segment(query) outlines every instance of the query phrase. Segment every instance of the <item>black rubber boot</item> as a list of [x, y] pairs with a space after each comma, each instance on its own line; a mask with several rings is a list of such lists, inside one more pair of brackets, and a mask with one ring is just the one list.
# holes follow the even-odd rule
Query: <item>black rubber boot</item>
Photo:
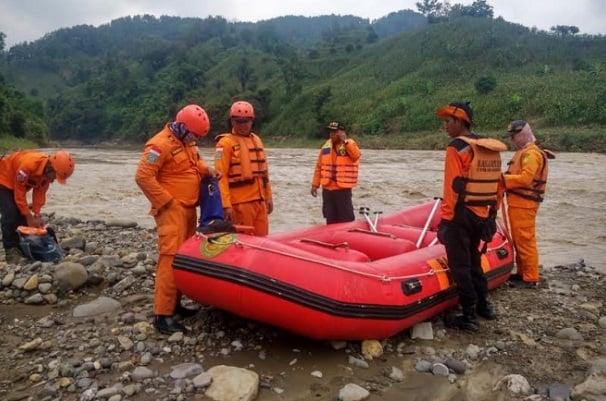
[[198, 311], [197, 309], [193, 309], [187, 308], [183, 306], [180, 304], [178, 304], [175, 309], [175, 310], [174, 314], [177, 315], [182, 318], [187, 318], [192, 317], [196, 315]]
[[475, 315], [475, 305], [470, 307], [464, 307], [462, 315], [455, 316], [447, 320], [445, 323], [447, 327], [473, 332], [479, 331], [480, 327], [479, 323]]
[[185, 332], [185, 328], [180, 324], [174, 321], [172, 316], [167, 316], [157, 315], [154, 319], [154, 326], [160, 333], [165, 334], [172, 334], [178, 332]]
[[521, 275], [517, 273], [516, 273], [509, 275], [508, 281], [512, 282], [517, 281], [521, 281], [523, 280]]
[[481, 317], [488, 320], [493, 320], [497, 319], [497, 314], [494, 306], [491, 302], [486, 300], [486, 301], [479, 303], [478, 304], [476, 308], [476, 314]]

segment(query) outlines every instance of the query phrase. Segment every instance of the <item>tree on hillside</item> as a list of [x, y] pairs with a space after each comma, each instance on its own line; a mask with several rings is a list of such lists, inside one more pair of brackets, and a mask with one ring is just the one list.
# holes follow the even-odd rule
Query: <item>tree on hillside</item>
[[427, 17], [428, 23], [436, 23], [441, 21], [445, 19], [449, 12], [450, 7], [448, 2], [443, 3], [438, 0], [425, 0], [416, 3], [417, 9], [420, 13]]
[[254, 72], [250, 64], [249, 60], [245, 57], [243, 57], [238, 65], [234, 68], [233, 73], [238, 80], [240, 84], [242, 92], [245, 92], [248, 84], [254, 79]]
[[474, 17], [489, 18], [493, 18], [494, 14], [493, 7], [487, 4], [485, 0], [478, 0], [473, 2], [470, 6], [466, 6], [461, 4], [455, 4], [451, 9], [449, 15], [451, 18], [467, 16]]
[[1, 53], [4, 49], [5, 45], [5, 41], [6, 35], [2, 32], [0, 32], [0, 51]]
[[579, 28], [575, 26], [562, 25], [558, 25], [550, 28], [550, 31], [560, 36], [562, 36], [573, 35], [579, 32]]

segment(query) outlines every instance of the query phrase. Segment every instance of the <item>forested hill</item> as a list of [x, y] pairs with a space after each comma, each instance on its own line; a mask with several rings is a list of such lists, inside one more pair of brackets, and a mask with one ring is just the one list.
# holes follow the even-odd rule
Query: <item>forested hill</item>
[[351, 16], [296, 17], [288, 16], [255, 23], [232, 23], [218, 16], [205, 19], [143, 16], [122, 18], [96, 28], [83, 25], [51, 32], [38, 41], [15, 46], [2, 54], [0, 90], [7, 94], [23, 93], [21, 120], [0, 107], [0, 134], [20, 132], [22, 136], [33, 136], [24, 115], [33, 115], [48, 127], [51, 139], [97, 143], [101, 141], [118, 140], [140, 143], [170, 119], [179, 107], [190, 102], [201, 104], [211, 115], [213, 135], [225, 129], [227, 108], [236, 98], [252, 101], [257, 111], [257, 129], [266, 136], [316, 137], [324, 134], [323, 126], [331, 119], [344, 120], [354, 134], [369, 136], [392, 134], [408, 135], [437, 128], [434, 109], [453, 100], [469, 100], [476, 111], [478, 127], [501, 130], [511, 118], [528, 118], [540, 126], [606, 126], [606, 38], [602, 36], [564, 35], [539, 31], [494, 18], [461, 16], [428, 22], [423, 15], [407, 10], [373, 21]]

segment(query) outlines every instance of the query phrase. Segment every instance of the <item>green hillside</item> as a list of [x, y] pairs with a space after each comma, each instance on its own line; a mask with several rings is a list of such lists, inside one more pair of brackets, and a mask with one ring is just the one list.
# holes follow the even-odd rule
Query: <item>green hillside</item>
[[[39, 104], [37, 116], [48, 129], [48, 139], [39, 133], [36, 138], [97, 144], [103, 142], [141, 142], [158, 130], [185, 103], [200, 103], [209, 113], [212, 121], [211, 136], [225, 129], [227, 109], [236, 98], [250, 100], [257, 109], [257, 130], [273, 143], [306, 144], [326, 135], [323, 127], [330, 119], [341, 119], [364, 145], [378, 147], [440, 148], [445, 142], [434, 113], [439, 106], [454, 100], [470, 101], [476, 112], [478, 132], [493, 134], [502, 130], [512, 118], [524, 118], [531, 122], [540, 139], [556, 149], [606, 151], [606, 37], [549, 33], [486, 17], [457, 16], [427, 23], [424, 16], [406, 9], [372, 22], [352, 16], [299, 17], [289, 16], [256, 23], [230, 23], [219, 17], [201, 19], [145, 16], [122, 18], [100, 27], [80, 26], [56, 31], [35, 42], [18, 45], [4, 52], [0, 72], [4, 78], [0, 90], [23, 93], [31, 111]], [[0, 107], [0, 134], [11, 134], [8, 109]]]

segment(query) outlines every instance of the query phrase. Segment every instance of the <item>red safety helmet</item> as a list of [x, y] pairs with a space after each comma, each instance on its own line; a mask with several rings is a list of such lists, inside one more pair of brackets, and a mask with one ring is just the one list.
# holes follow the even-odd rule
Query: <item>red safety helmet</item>
[[176, 121], [185, 124], [185, 125], [189, 131], [198, 137], [203, 137], [208, 134], [210, 127], [210, 121], [204, 109], [198, 105], [190, 104], [181, 109], [176, 116]]
[[248, 102], [244, 101], [237, 101], [232, 104], [230, 111], [229, 118], [255, 118], [254, 109], [252, 105]]
[[69, 152], [63, 151], [58, 151], [49, 156], [50, 163], [56, 174], [56, 180], [61, 184], [65, 184], [67, 179], [71, 176], [75, 168], [75, 164]]

